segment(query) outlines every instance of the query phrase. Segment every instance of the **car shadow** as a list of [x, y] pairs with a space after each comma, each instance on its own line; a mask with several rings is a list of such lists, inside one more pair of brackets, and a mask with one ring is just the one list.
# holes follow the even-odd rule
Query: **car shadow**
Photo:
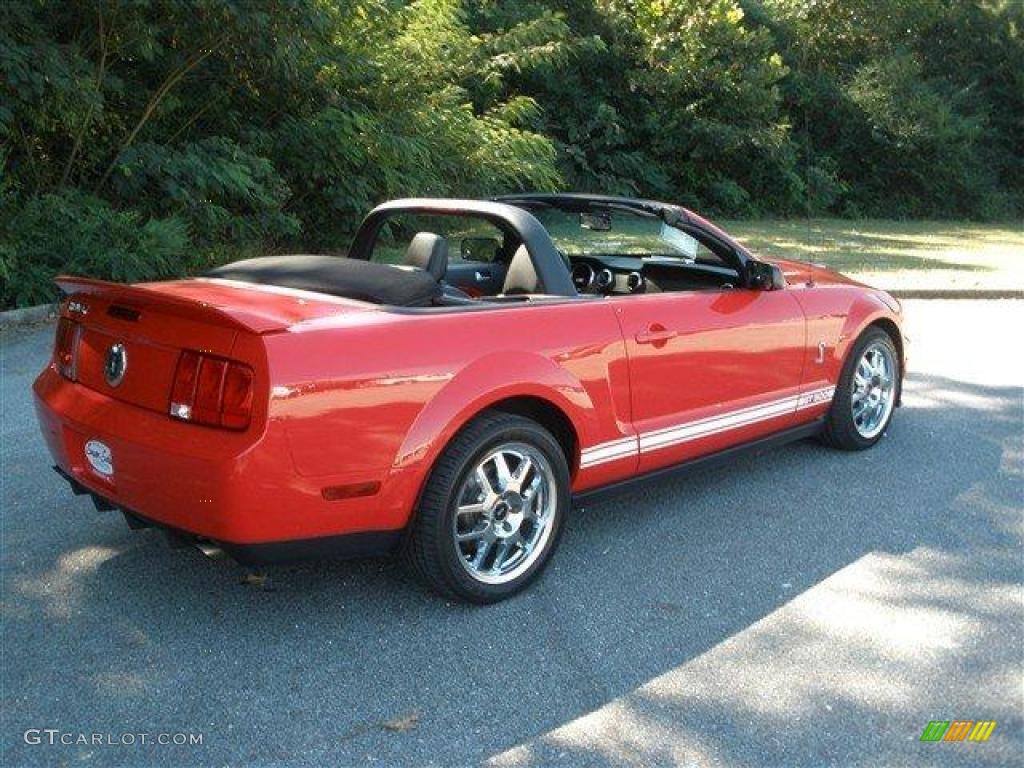
[[[465, 765], [491, 759], [497, 764], [622, 763], [619, 747], [580, 737], [602, 717], [621, 718], [623, 729], [651, 729], [664, 737], [633, 746], [643, 762], [718, 759], [741, 764], [747, 758], [730, 752], [739, 711], [769, 764], [826, 763], [835, 755], [794, 756], [774, 733], [788, 728], [788, 739], [814, 736], [814, 718], [793, 722], [794, 707], [812, 710], [829, 702], [861, 724], [881, 721], [891, 713], [893, 698], [869, 693], [901, 678], [899, 697], [913, 697], [916, 683], [903, 679], [906, 659], [841, 657], [834, 679], [805, 679], [800, 653], [823, 653], [864, 639], [829, 635], [835, 628], [799, 603], [856, 565], [874, 575], [863, 584], [856, 578], [821, 609], [826, 617], [855, 597], [861, 607], [898, 605], [895, 616], [940, 610], [961, 624], [999, 615], [999, 601], [977, 600], [969, 616], [949, 590], [991, 585], [993, 574], [965, 556], [988, 550], [995, 561], [1016, 532], [1020, 484], [1001, 475], [1020, 450], [1020, 390], [916, 376], [892, 432], [872, 451], [847, 455], [808, 441], [739, 459], [731, 466], [652, 484], [574, 513], [552, 567], [528, 593], [493, 607], [465, 606], [424, 593], [393, 560], [325, 562], [270, 568], [268, 584], [242, 586], [238, 565], [205, 559], [196, 550], [168, 551], [158, 531], [129, 532], [116, 514], [95, 512], [85, 499], [71, 499], [55, 475], [38, 482], [39, 494], [4, 512], [4, 721], [9, 736], [46, 722], [101, 732], [179, 731], [204, 733], [204, 745], [145, 752], [145, 761], [199, 764], [302, 762]], [[705, 688], [680, 692], [671, 679], [738, 641], [746, 646], [698, 679]], [[12, 764], [47, 763], [52, 755], [6, 739], [4, 749]], [[758, 696], [788, 685], [804, 692], [797, 703], [757, 706]], [[38, 472], [45, 455], [40, 444], [11, 466], [14, 473]], [[785, 634], [763, 628], [763, 619], [799, 609], [812, 615], [788, 619]], [[101, 754], [105, 763], [132, 763], [140, 753], [122, 749]], [[924, 556], [920, 571], [908, 576], [896, 555]], [[958, 461], [954, 446], [971, 445], [970, 461]], [[915, 580], [932, 579], [934, 589], [906, 589]], [[730, 680], [749, 693], [749, 701], [736, 699]], [[90, 748], [68, 747], [66, 753], [82, 760]], [[699, 746], [677, 755], [678, 742]], [[680, 700], [690, 714], [679, 721]], [[689, 724], [720, 723], [719, 730]]]

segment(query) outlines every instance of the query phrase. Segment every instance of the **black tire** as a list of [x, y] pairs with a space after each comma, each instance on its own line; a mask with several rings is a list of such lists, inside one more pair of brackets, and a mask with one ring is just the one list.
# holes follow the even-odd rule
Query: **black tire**
[[[837, 449], [853, 451], [864, 450], [873, 446], [884, 436], [895, 412], [895, 402], [898, 402], [902, 382], [901, 359], [891, 337], [881, 328], [871, 327], [861, 335], [851, 349], [844, 364], [830, 409], [827, 415], [822, 435], [823, 442]], [[852, 409], [855, 386], [854, 380], [857, 367], [866, 350], [876, 344], [886, 348], [893, 365], [894, 388], [892, 395], [894, 402], [877, 433], [870, 436], [863, 435], [856, 425]]]
[[[426, 587], [444, 596], [481, 604], [496, 602], [507, 598], [522, 590], [539, 576], [557, 548], [568, 512], [570, 482], [567, 461], [560, 445], [548, 431], [530, 419], [498, 411], [487, 411], [477, 417], [461, 430], [441, 454], [427, 481], [403, 550], [404, 561]], [[461, 554], [453, 534], [458, 494], [469, 473], [496, 448], [509, 443], [524, 444], [541, 453], [548, 463], [556, 490], [550, 531], [540, 552], [530, 566], [512, 580], [501, 584], [485, 583], [472, 576], [468, 568], [460, 562]]]

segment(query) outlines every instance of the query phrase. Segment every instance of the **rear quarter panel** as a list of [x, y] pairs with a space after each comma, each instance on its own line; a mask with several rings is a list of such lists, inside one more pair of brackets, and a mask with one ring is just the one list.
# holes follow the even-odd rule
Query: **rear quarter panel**
[[299, 324], [285, 332], [264, 337], [271, 380], [268, 430], [284, 432], [298, 482], [325, 486], [380, 481], [382, 490], [372, 497], [329, 502], [328, 516], [341, 515], [344, 529], [398, 529], [405, 524], [433, 463], [456, 432], [479, 412], [506, 398], [528, 396], [544, 400], [559, 408], [571, 422], [579, 440], [574, 456], [568, 457], [576, 490], [626, 477], [636, 469], [632, 459], [577, 471], [578, 448], [630, 435], [629, 387], [624, 345], [612, 306], [600, 300], [458, 312], [372, 312]]

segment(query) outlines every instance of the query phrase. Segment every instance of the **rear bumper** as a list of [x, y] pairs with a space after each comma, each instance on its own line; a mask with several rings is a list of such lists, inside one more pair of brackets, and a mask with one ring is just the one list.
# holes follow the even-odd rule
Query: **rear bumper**
[[[295, 473], [283, 428], [278, 425], [236, 433], [174, 421], [163, 414], [128, 405], [65, 379], [50, 367], [39, 376], [34, 385], [36, 413], [44, 439], [58, 469], [78, 492], [87, 492], [110, 508], [119, 508], [152, 525], [193, 538], [211, 541], [238, 559], [250, 562], [293, 560], [339, 554], [375, 554], [390, 548], [401, 538], [402, 529], [380, 529], [378, 495], [335, 501], [324, 500], [322, 488], [345, 480], [345, 476], [306, 478]], [[85, 444], [98, 439], [109, 448], [114, 469], [111, 477], [100, 475], [85, 457]]]
[[205, 551], [208, 545], [213, 545], [243, 565], [268, 565], [322, 559], [336, 559], [381, 556], [396, 553], [402, 542], [402, 531], [371, 531], [307, 539], [245, 544], [211, 539], [155, 521], [126, 508], [84, 486], [58, 466], [53, 469], [67, 481], [75, 495], [89, 495], [98, 510], [105, 511], [120, 509], [131, 529], [152, 528], [162, 530], [172, 541], [194, 545]]

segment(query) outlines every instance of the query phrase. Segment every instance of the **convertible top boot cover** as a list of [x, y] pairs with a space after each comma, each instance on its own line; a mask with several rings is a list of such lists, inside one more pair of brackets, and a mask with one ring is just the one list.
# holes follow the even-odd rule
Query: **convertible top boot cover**
[[414, 307], [431, 305], [442, 292], [441, 287], [432, 275], [420, 269], [409, 269], [362, 260], [322, 255], [280, 255], [241, 260], [207, 271], [206, 277], [232, 280], [312, 291], [377, 304]]

